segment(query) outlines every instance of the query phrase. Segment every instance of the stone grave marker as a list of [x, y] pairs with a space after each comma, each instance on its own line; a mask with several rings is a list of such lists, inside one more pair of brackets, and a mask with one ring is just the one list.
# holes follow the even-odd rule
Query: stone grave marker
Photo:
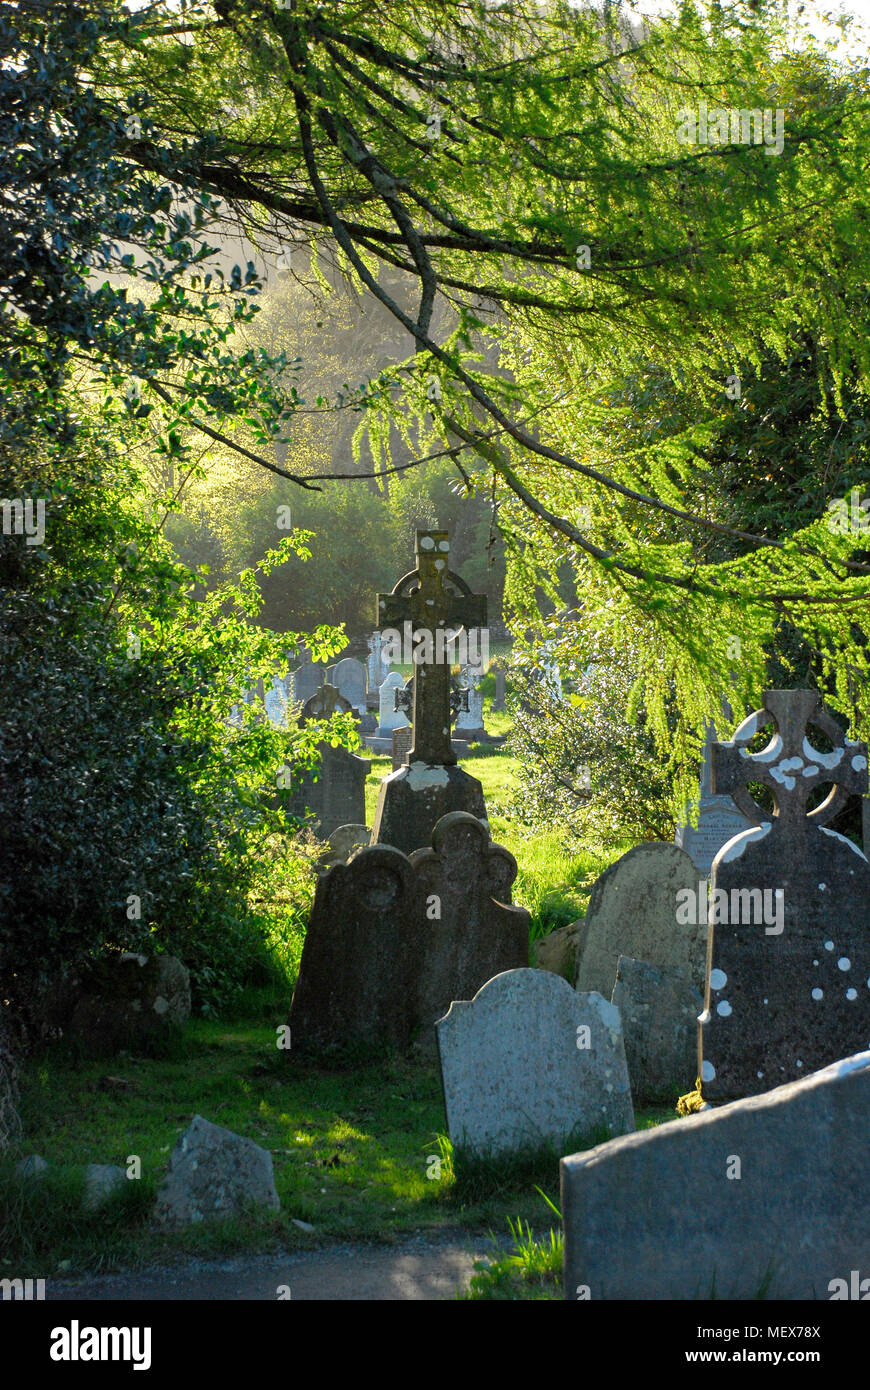
[[399, 672], [390, 672], [383, 681], [379, 693], [379, 722], [377, 737], [390, 737], [395, 729], [409, 727], [408, 717], [402, 710], [395, 707], [396, 692], [404, 689], [405, 681]]
[[564, 1294], [566, 1301], [633, 1300], [825, 1300], [863, 1297], [870, 1292], [870, 1206], [866, 1201], [867, 1135], [870, 1130], [870, 1053], [865, 1052], [762, 1095], [707, 1110], [561, 1159], [561, 1197], [565, 1243]]
[[366, 663], [367, 689], [370, 694], [379, 691], [380, 687], [390, 670], [390, 662], [382, 651], [383, 641], [380, 631], [374, 631], [368, 639], [369, 656]]
[[436, 1027], [448, 1131], [454, 1148], [493, 1157], [551, 1144], [558, 1149], [603, 1130], [622, 1135], [635, 1127], [618, 1009], [597, 994], [577, 994], [566, 981], [549, 972], [517, 968], [490, 979], [470, 1001], [455, 1001]]
[[282, 678], [275, 676], [273, 680], [273, 685], [271, 689], [266, 691], [264, 697], [264, 704], [268, 720], [274, 725], [280, 727], [287, 727], [288, 704], [284, 688], [284, 683]]
[[381, 629], [411, 623], [414, 632], [429, 637], [431, 660], [423, 659], [416, 665], [413, 686], [413, 741], [407, 764], [382, 781], [373, 829], [373, 843], [390, 843], [407, 852], [428, 845], [436, 822], [450, 811], [467, 811], [485, 820], [486, 812], [481, 783], [457, 767], [451, 740], [451, 689], [449, 651], [444, 639], [457, 628], [478, 629], [486, 622], [486, 597], [472, 595], [466, 583], [449, 568], [449, 538], [445, 531], [417, 531], [417, 568], [402, 578], [390, 594], [378, 595], [378, 619]]
[[665, 974], [647, 963], [621, 955], [618, 962], [616, 980], [611, 1001], [619, 1010], [622, 1021], [626, 1056], [633, 1100], [636, 1107], [674, 1102], [678, 1096], [692, 1090], [697, 1078], [697, 1021], [703, 1006], [701, 991], [686, 972]]
[[751, 823], [739, 810], [729, 795], [714, 795], [712, 791], [711, 746], [717, 735], [713, 724], [708, 724], [701, 775], [700, 796], [698, 806], [698, 826], [693, 826], [688, 820], [677, 828], [674, 842], [689, 854], [696, 866], [704, 876], [709, 875], [713, 861], [720, 848], [736, 835], [749, 828]]
[[322, 683], [326, 681], [327, 668], [325, 663], [314, 663], [311, 659], [309, 652], [305, 651], [302, 664], [294, 671], [290, 673], [292, 680], [292, 702], [296, 704], [303, 704], [314, 695]]
[[[371, 769], [371, 761], [322, 740], [318, 745], [320, 764], [318, 770], [304, 771], [300, 785], [287, 799], [285, 805], [290, 814], [301, 819], [310, 811], [315, 819], [317, 834], [325, 840], [341, 825], [365, 823], [365, 781]], [[326, 719], [336, 712], [352, 712], [352, 707], [334, 686], [323, 684], [304, 704], [298, 722], [301, 726], [313, 719]]]
[[[867, 746], [847, 739], [814, 690], [766, 691], [763, 708], [745, 719], [729, 742], [713, 745], [713, 789], [728, 792], [754, 825], [720, 851], [713, 865], [709, 904], [709, 968], [699, 1042], [703, 1096], [712, 1101], [757, 1094], [866, 1048], [870, 1034], [870, 863], [853, 843], [825, 826], [852, 794], [867, 790]], [[747, 788], [753, 782], [769, 788], [777, 806], [773, 819], [755, 803]], [[776, 728], [766, 749], [752, 754], [746, 745], [771, 722]], [[811, 792], [832, 783], [832, 790], [822, 804], [807, 812]], [[831, 742], [832, 752], [820, 752], [809, 737], [814, 726]]]
[[495, 669], [495, 693], [492, 704], [492, 708], [493, 712], [504, 712], [506, 705], [506, 675], [502, 666], [498, 665]]
[[357, 713], [365, 715], [366, 711], [366, 669], [363, 663], [351, 657], [346, 657], [327, 670], [327, 681], [339, 689], [342, 695]]
[[[461, 992], [475, 992], [490, 976], [526, 963], [530, 914], [508, 903], [517, 865], [505, 849], [490, 845], [487, 830], [474, 818], [460, 813], [447, 817], [434, 828], [434, 849], [409, 857], [388, 845], [373, 845], [357, 850], [347, 863], [327, 869], [318, 880], [289, 1018], [292, 1050], [322, 1054], [356, 1045], [390, 1045], [405, 1049], [418, 1034], [423, 1046], [434, 1046], [434, 1023]], [[475, 874], [462, 876], [470, 866]]]
[[694, 919], [684, 924], [678, 920], [678, 905], [686, 900], [678, 895], [687, 891], [704, 897], [706, 886], [699, 890], [699, 873], [688, 854], [672, 844], [646, 842], [631, 849], [603, 873], [594, 884], [581, 930], [577, 959], [576, 989], [583, 991], [596, 990], [610, 999], [615, 983], [619, 955], [624, 955], [649, 964], [666, 975], [686, 973], [700, 990], [703, 984], [706, 954], [706, 915], [703, 909], [690, 914]]
[[406, 764], [412, 741], [412, 732], [410, 724], [394, 730], [392, 736], [392, 770], [396, 771]]

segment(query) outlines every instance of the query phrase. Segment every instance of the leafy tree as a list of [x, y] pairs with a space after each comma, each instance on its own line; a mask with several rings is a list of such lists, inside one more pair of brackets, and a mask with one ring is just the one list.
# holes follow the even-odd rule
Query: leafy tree
[[[494, 486], [508, 543], [508, 581], [516, 624], [539, 625], [541, 593], [558, 603], [558, 577], [570, 568], [580, 601], [572, 651], [580, 663], [635, 636], [647, 729], [673, 764], [677, 802], [689, 791], [700, 731], [728, 688], [738, 709], [756, 701], [779, 626], [787, 622], [813, 650], [831, 701], [861, 727], [867, 723], [867, 570], [851, 537], [834, 535], [823, 522], [826, 498], [806, 524], [797, 518], [780, 537], [710, 516], [696, 506], [697, 458], [679, 450], [615, 459], [590, 456], [578, 419], [589, 415], [601, 377], [656, 365], [689, 390], [707, 397], [746, 362], [788, 361], [809, 328], [836, 393], [848, 372], [867, 382], [866, 311], [850, 317], [841, 305], [861, 305], [868, 234], [866, 76], [836, 65], [813, 44], [797, 45], [772, 7], [686, 6], [633, 35], [569, 4], [498, 6], [416, 0], [383, 7], [221, 2], [153, 7], [102, 49], [92, 71], [96, 91], [113, 97], [132, 84], [149, 93], [149, 134], [131, 148], [142, 169], [154, 168], [163, 143], [199, 131], [213, 137], [207, 154], [193, 160], [198, 180], [246, 230], [273, 226], [283, 242], [318, 246], [387, 309], [414, 340], [415, 352], [401, 366], [380, 371], [366, 413], [367, 436], [376, 460], [398, 428], [423, 451], [441, 445], [467, 461], [468, 487]], [[708, 108], [784, 112], [782, 148], [740, 141], [682, 144], [687, 110]], [[412, 311], [384, 286], [378, 267], [403, 271], [416, 287]], [[710, 535], [741, 543], [737, 554], [710, 553]], [[734, 688], [730, 637], [740, 638], [742, 657]], [[435, 312], [446, 301], [455, 317], [446, 335]]]

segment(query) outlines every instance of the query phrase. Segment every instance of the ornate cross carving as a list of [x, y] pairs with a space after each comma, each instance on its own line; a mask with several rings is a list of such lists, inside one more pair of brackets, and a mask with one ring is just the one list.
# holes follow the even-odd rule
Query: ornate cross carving
[[[448, 568], [449, 540], [447, 531], [418, 531], [416, 542], [417, 569], [404, 576], [389, 594], [378, 594], [378, 628], [397, 627], [410, 619], [415, 633], [429, 633], [436, 653], [436, 633], [464, 626], [467, 630], [482, 627], [486, 624], [486, 597], [472, 594], [467, 584]], [[421, 662], [417, 667], [414, 681], [413, 744], [408, 756], [409, 762], [420, 761], [436, 765], [454, 765], [457, 760], [451, 745], [451, 677], [449, 656], [440, 662], [437, 657], [431, 662]]]
[[[747, 784], [755, 782], [768, 787], [776, 800], [776, 826], [794, 826], [806, 821], [822, 826], [840, 811], [850, 794], [868, 791], [867, 744], [845, 739], [842, 730], [821, 703], [817, 692], [808, 690], [772, 690], [765, 692], [763, 707], [743, 721], [729, 741], [712, 745], [712, 784], [714, 793], [730, 793], [737, 806], [755, 825], [768, 818], [749, 793]], [[750, 753], [747, 746], [760, 730], [772, 722], [776, 729], [767, 747], [757, 753]], [[819, 752], [809, 740], [808, 725], [815, 725], [827, 735], [833, 746], [831, 753]], [[825, 783], [835, 783], [829, 795], [819, 806], [807, 814], [806, 807], [812, 791]]]

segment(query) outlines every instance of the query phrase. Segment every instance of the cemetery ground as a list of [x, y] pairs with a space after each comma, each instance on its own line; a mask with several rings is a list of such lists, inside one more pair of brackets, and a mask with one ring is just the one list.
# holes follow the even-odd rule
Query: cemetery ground
[[[561, 1275], [558, 1157], [541, 1154], [484, 1169], [453, 1168], [436, 1059], [392, 1056], [329, 1071], [276, 1048], [276, 1027], [286, 1019], [293, 981], [249, 990], [226, 1019], [191, 1018], [160, 1056], [121, 1056], [87, 1061], [58, 1044], [32, 1061], [23, 1078], [22, 1113], [27, 1153], [40, 1153], [50, 1168], [37, 1182], [14, 1176], [15, 1154], [0, 1161], [0, 1274], [26, 1265], [55, 1280], [190, 1260], [320, 1249], [351, 1241], [393, 1246], [416, 1233], [456, 1232], [495, 1237], [492, 1265], [473, 1279], [471, 1298], [559, 1298]], [[151, 1206], [175, 1141], [197, 1113], [271, 1151], [281, 1212], [163, 1231], [151, 1222]], [[500, 746], [478, 745], [462, 762], [483, 783], [494, 839], [515, 854], [520, 868], [513, 898], [531, 909], [533, 938], [582, 916], [592, 882], [617, 854], [569, 854], [557, 831], [529, 836], [505, 815], [515, 760]], [[141, 1179], [129, 1182], [97, 1212], [82, 1212], [84, 1169], [88, 1163], [127, 1164], [132, 1155], [141, 1159]], [[391, 770], [389, 758], [374, 758], [366, 791], [369, 820], [381, 778]], [[677, 1118], [673, 1106], [637, 1112], [637, 1128]], [[508, 718], [487, 711], [487, 725], [496, 734], [507, 732]]]

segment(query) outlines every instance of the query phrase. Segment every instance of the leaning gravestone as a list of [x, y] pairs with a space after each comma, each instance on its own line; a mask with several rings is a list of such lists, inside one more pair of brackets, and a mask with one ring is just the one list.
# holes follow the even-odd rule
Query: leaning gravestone
[[581, 991], [596, 990], [609, 999], [613, 991], [620, 954], [648, 963], [668, 976], [687, 972], [700, 989], [704, 978], [706, 947], [706, 913], [700, 910], [692, 914], [693, 920], [684, 924], [676, 917], [681, 894], [687, 891], [697, 895], [699, 888], [698, 871], [686, 852], [666, 843], [644, 843], [627, 852], [600, 876], [593, 887], [581, 935], [577, 959], [576, 988]]
[[686, 851], [702, 874], [709, 875], [716, 853], [733, 837], [750, 827], [750, 822], [739, 810], [730, 796], [712, 794], [711, 746], [716, 736], [714, 725], [708, 724], [701, 775], [700, 796], [698, 804], [698, 823], [696, 827], [688, 821], [677, 827], [675, 843]]
[[347, 656], [327, 670], [327, 681], [338, 689], [342, 695], [357, 713], [366, 714], [366, 669], [362, 662]]
[[691, 1090], [697, 1078], [697, 1021], [703, 1006], [701, 993], [686, 972], [667, 975], [645, 962], [620, 955], [611, 1003], [619, 1009], [623, 1027], [626, 1057], [635, 1107], [671, 1102], [680, 1094]]
[[621, 1135], [635, 1128], [618, 1010], [597, 994], [578, 995], [567, 982], [552, 973], [518, 968], [491, 978], [469, 1002], [455, 1001], [436, 1027], [448, 1131], [454, 1148], [492, 1157], [547, 1146], [562, 1147], [602, 1130]]
[[870, 1206], [866, 1201], [867, 1135], [870, 1130], [870, 1053], [865, 1053], [763, 1094], [612, 1141], [561, 1161], [561, 1204], [565, 1246], [565, 1300], [822, 1300], [848, 1298], [854, 1270], [870, 1279]]
[[[823, 824], [839, 812], [850, 794], [867, 790], [867, 746], [848, 740], [812, 690], [766, 691], [763, 708], [742, 722], [731, 741], [713, 746], [714, 788], [730, 793], [741, 810], [757, 823], [721, 850], [713, 866], [709, 906], [710, 936], [709, 972], [699, 1042], [703, 1096], [711, 1101], [756, 1094], [815, 1070], [867, 1046], [870, 1035], [870, 863], [855, 845]], [[755, 803], [748, 790], [749, 783], [763, 784], [773, 793], [778, 812], [773, 819]], [[747, 745], [770, 722], [776, 729], [766, 749], [750, 754]], [[809, 739], [812, 726], [819, 728], [833, 746], [831, 752], [819, 752]], [[824, 803], [807, 812], [809, 794], [826, 784], [834, 784]]]
[[435, 850], [408, 857], [390, 845], [374, 845], [358, 850], [348, 862], [333, 867], [319, 877], [289, 1017], [292, 1051], [323, 1053], [359, 1045], [387, 1044], [405, 1049], [419, 1029], [426, 1035], [454, 998], [475, 991], [493, 975], [526, 963], [529, 913], [506, 903], [517, 866], [506, 850], [489, 844], [488, 831], [473, 817], [459, 813], [445, 818], [434, 830]]

